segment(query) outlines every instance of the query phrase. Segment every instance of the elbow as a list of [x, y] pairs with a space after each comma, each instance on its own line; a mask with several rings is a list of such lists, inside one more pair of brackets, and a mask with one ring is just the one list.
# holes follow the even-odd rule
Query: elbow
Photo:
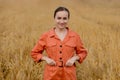
[[31, 56], [34, 62], [41, 62], [42, 54], [33, 52], [31, 52]]

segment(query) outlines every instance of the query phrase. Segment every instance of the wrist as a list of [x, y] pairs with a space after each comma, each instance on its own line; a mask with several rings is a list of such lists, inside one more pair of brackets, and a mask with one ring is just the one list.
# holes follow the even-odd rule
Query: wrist
[[79, 56], [75, 55], [74, 58], [75, 61], [79, 60], [81, 58]]
[[43, 56], [41, 59], [41, 60], [45, 60], [46, 61], [48, 57], [47, 56]]

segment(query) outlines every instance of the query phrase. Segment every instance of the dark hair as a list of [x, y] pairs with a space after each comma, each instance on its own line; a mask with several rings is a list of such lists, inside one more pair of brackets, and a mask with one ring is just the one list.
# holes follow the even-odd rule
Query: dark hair
[[68, 13], [68, 20], [70, 16], [70, 13], [68, 9], [64, 7], [58, 7], [54, 12], [54, 19], [55, 17], [57, 12], [62, 11], [67, 11]]

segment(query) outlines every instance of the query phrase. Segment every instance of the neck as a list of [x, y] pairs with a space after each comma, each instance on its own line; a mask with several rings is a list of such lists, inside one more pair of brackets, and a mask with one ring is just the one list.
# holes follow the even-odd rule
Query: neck
[[62, 29], [56, 27], [55, 30], [55, 31], [60, 32], [64, 32], [68, 29], [65, 28], [62, 28]]

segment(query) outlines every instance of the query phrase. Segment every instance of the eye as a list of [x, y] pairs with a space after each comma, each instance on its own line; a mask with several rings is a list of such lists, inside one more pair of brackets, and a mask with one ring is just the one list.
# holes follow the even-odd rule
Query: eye
[[67, 17], [63, 17], [63, 20], [67, 20]]
[[56, 18], [60, 20], [61, 18], [62, 17], [58, 17]]

